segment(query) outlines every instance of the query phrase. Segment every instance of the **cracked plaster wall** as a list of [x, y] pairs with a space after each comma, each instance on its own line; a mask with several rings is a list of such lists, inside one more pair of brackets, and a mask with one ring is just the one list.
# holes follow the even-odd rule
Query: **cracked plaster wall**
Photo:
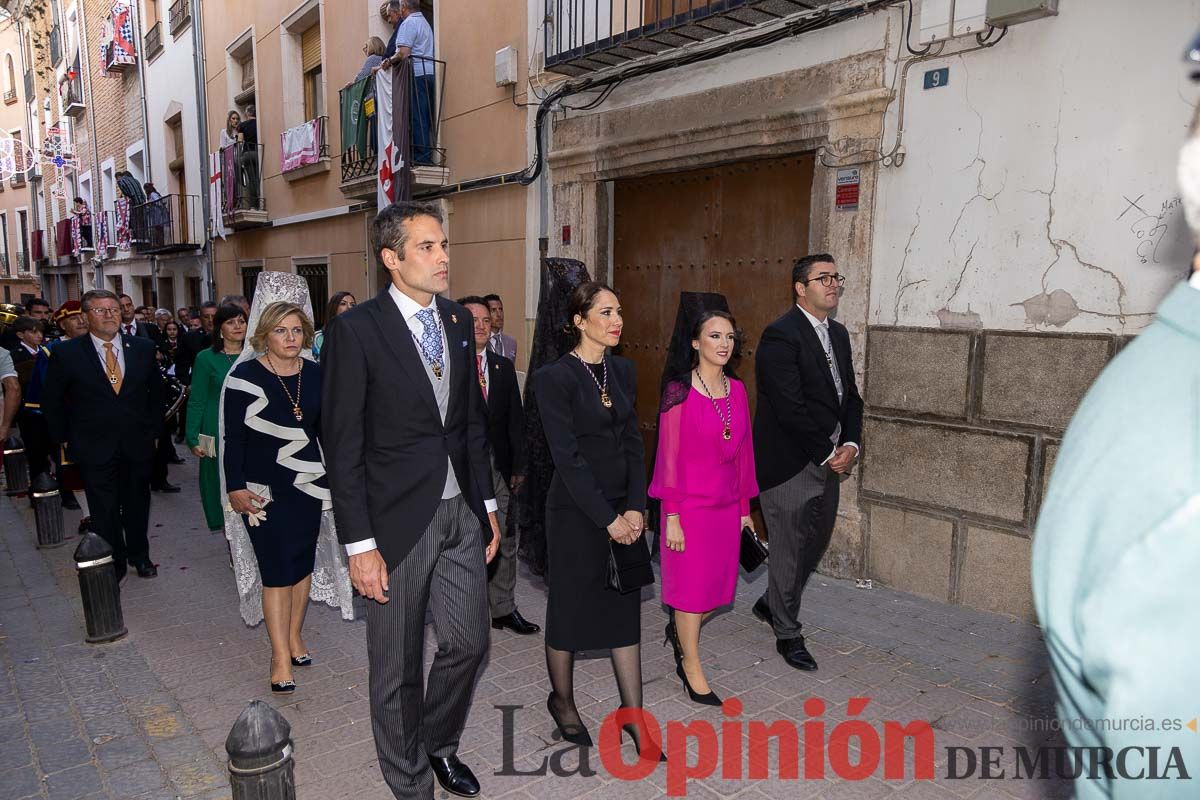
[[[1154, 309], [1187, 268], [1192, 252], [1174, 179], [1175, 157], [1186, 133], [1196, 96], [1179, 56], [1200, 15], [1200, 2], [1189, 0], [1150, 3], [1092, 0], [1062, 3], [1060, 16], [1014, 26], [996, 48], [914, 64], [908, 81], [905, 141], [908, 157], [901, 168], [881, 168], [876, 200], [869, 324], [1088, 332], [1134, 333], [1149, 323]], [[921, 88], [925, 71], [945, 66], [951, 70], [947, 87], [930, 90]], [[896, 129], [895, 103], [888, 114], [885, 149]]]

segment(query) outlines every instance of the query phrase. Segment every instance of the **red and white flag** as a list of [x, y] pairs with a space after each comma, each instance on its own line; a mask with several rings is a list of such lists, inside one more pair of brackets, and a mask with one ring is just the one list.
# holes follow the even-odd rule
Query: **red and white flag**
[[412, 82], [411, 60], [406, 58], [399, 65], [376, 73], [375, 97], [378, 135], [377, 144], [378, 161], [377, 202], [379, 211], [395, 201], [410, 200], [412, 183], [411, 162], [411, 139], [409, 105], [409, 88]]
[[219, 151], [210, 155], [210, 163], [209, 167], [210, 181], [209, 186], [211, 227], [210, 238], [219, 237], [226, 240], [226, 230], [223, 219], [223, 162], [222, 155]]

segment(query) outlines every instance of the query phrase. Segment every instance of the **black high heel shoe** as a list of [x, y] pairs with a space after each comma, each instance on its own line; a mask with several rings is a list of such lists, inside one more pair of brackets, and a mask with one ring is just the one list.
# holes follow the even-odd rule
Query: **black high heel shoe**
[[[628, 733], [632, 742], [640, 757], [641, 753], [641, 748], [639, 745], [637, 737], [633, 733], [634, 726], [630, 725], [626, 725], [622, 727], [622, 734]], [[660, 753], [658, 761], [664, 764], [667, 760], [664, 748], [660, 745], [659, 746]]]
[[270, 689], [272, 693], [280, 694], [287, 693], [293, 693], [296, 689], [296, 684], [294, 680], [284, 680], [286, 681], [274, 682], [270, 682]]
[[722, 700], [711, 690], [704, 694], [697, 693], [690, 684], [682, 665], [677, 667], [676, 673], [679, 677], [690, 699], [696, 703], [708, 706], [722, 706]]
[[678, 668], [682, 666], [682, 650], [673, 619], [667, 623], [665, 630], [664, 646], [669, 643], [672, 648], [675, 661]]
[[310, 655], [307, 653], [301, 656], [291, 658], [291, 662], [293, 666], [308, 666], [312, 665], [313, 661]]
[[547, 699], [547, 709], [555, 724], [562, 739], [570, 743], [581, 746], [589, 747], [593, 746], [593, 742], [586, 728], [582, 724], [565, 726], [554, 709], [554, 694], [552, 691]]

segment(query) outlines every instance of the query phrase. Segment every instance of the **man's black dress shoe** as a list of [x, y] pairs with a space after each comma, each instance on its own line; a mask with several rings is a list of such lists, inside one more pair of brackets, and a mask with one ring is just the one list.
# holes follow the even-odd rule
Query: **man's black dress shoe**
[[181, 491], [181, 489], [178, 485], [170, 484], [168, 481], [151, 487], [153, 491], [167, 493], [177, 493]]
[[814, 671], [818, 668], [814, 658], [806, 647], [804, 637], [802, 636], [793, 639], [777, 640], [777, 650], [783, 657], [785, 663], [796, 669], [806, 671]]
[[535, 634], [541, 630], [540, 626], [525, 619], [521, 615], [515, 608], [512, 613], [499, 617], [493, 618], [491, 624], [493, 629], [501, 630], [506, 628], [518, 634], [525, 635]]
[[773, 627], [773, 616], [765, 597], [760, 597], [755, 603], [752, 609], [753, 615], [766, 624]]
[[452, 756], [444, 758], [429, 756], [429, 761], [434, 774], [442, 788], [452, 794], [463, 797], [477, 797], [480, 792], [480, 785], [470, 769], [459, 760], [457, 756]]
[[156, 568], [153, 563], [147, 561], [135, 565], [137, 573], [140, 578], [151, 578], [156, 577], [158, 573]]

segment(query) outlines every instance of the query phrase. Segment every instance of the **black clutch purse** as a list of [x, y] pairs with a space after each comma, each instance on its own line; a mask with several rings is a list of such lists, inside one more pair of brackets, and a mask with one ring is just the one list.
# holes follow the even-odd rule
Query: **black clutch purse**
[[607, 586], [623, 594], [638, 590], [653, 583], [654, 577], [649, 549], [643, 536], [631, 544], [621, 544], [609, 538], [609, 548], [608, 569]]
[[756, 569], [767, 559], [769, 552], [767, 543], [761, 540], [749, 526], [744, 526], [741, 532], [739, 564], [748, 572], [752, 572]]

